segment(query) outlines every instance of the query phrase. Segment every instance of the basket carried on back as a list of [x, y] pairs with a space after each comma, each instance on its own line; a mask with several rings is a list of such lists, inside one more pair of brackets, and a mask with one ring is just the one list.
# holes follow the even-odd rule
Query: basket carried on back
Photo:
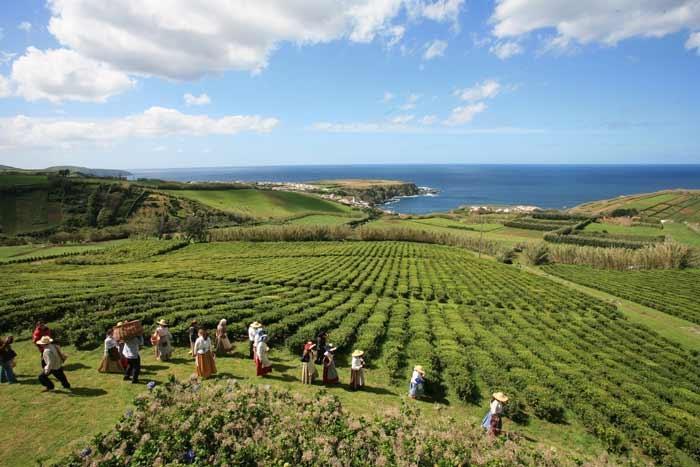
[[124, 340], [130, 337], [138, 336], [142, 336], [144, 332], [143, 327], [140, 320], [135, 320], [133, 321], [128, 321], [124, 322], [121, 326], [115, 326], [113, 329], [113, 337], [117, 340]]

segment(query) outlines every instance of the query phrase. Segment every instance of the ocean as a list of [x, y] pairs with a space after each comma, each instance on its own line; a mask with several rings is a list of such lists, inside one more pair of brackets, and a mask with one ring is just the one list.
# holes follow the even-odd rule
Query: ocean
[[302, 182], [326, 179], [355, 178], [403, 180], [439, 190], [439, 195], [404, 198], [385, 206], [393, 211], [403, 213], [423, 213], [448, 210], [463, 205], [531, 205], [543, 208], [569, 208], [585, 202], [622, 195], [676, 188], [700, 189], [700, 165], [463, 165], [359, 165], [337, 166], [283, 166], [132, 170], [136, 178], [144, 177], [176, 181], [275, 181]]

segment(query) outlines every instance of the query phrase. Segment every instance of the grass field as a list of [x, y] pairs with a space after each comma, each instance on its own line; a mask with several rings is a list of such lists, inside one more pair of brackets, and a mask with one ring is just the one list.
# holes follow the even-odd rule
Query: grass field
[[0, 172], [0, 189], [15, 186], [27, 186], [47, 184], [48, 182], [48, 175], [17, 174], [11, 173], [4, 173]]
[[[462, 224], [454, 221], [444, 220], [426, 223], [423, 219], [414, 220], [410, 219], [403, 220], [395, 219], [381, 219], [376, 221], [371, 222], [367, 225], [372, 227], [399, 228], [403, 227], [414, 229], [448, 233], [453, 235], [462, 236], [479, 239], [482, 233], [478, 230], [481, 228], [480, 224]], [[537, 231], [505, 227], [500, 224], [492, 224], [483, 225], [484, 233], [482, 238], [499, 242], [509, 246], [513, 246], [520, 243], [528, 243], [542, 240], [542, 232]]]
[[611, 234], [631, 235], [638, 236], [649, 237], [651, 238], [665, 235], [666, 234], [665, 230], [651, 227], [637, 226], [625, 226], [617, 224], [593, 222], [584, 227], [584, 232], [607, 232]]
[[342, 216], [324, 215], [309, 215], [290, 220], [288, 223], [294, 225], [327, 225], [332, 226], [337, 225], [341, 225], [345, 224], [351, 220], [350, 218]]
[[[148, 326], [161, 317], [171, 322], [174, 335], [182, 343], [188, 322], [194, 318], [210, 328], [223, 317], [229, 321], [229, 329], [235, 336], [244, 336], [246, 324], [255, 319], [267, 323], [278, 368], [276, 381], [306, 391], [313, 390], [298, 384], [298, 348], [321, 329], [329, 330], [331, 342], [338, 345], [341, 374], [346, 382], [348, 355], [356, 346], [366, 350], [372, 388], [358, 397], [337, 389], [350, 405], [369, 414], [399, 403], [413, 364], [420, 363], [428, 370], [432, 400], [449, 405], [449, 414], [478, 421], [491, 390], [505, 390], [511, 398], [508, 428], [565, 448], [597, 455], [601, 445], [613, 452], [645, 453], [659, 462], [692, 464], [700, 406], [695, 394], [700, 381], [698, 355], [647, 327], [627, 318], [610, 303], [560, 283], [450, 247], [396, 242], [220, 243], [183, 246], [173, 252], [171, 242], [132, 242], [121, 246], [123, 262], [111, 250], [58, 263], [2, 266], [0, 277], [0, 331], [28, 329], [39, 316], [50, 320], [63, 339], [86, 349], [97, 347], [106, 328], [125, 318], [140, 318]], [[30, 345], [20, 343], [21, 371], [28, 385], [10, 389], [9, 402], [1, 407], [3, 419], [37, 420], [45, 411], [47, 400], [56, 404], [51, 426], [62, 427], [36, 437], [35, 424], [23, 424], [9, 441], [0, 434], [0, 453], [14, 465], [51, 453], [51, 446], [63, 451], [81, 446], [72, 439], [111, 425], [134, 392], [117, 378], [94, 373], [101, 351], [72, 351], [71, 372], [78, 394], [38, 394], [32, 369], [39, 369]], [[186, 378], [193, 369], [181, 352], [174, 366], [147, 361], [148, 379], [162, 381], [170, 371]], [[246, 379], [252, 374], [251, 361], [234, 358], [220, 364], [225, 375]], [[620, 389], [635, 396], [620, 399]], [[676, 287], [687, 288], [693, 284], [677, 281]], [[71, 414], [65, 422], [57, 416]]]
[[596, 215], [610, 212], [615, 209], [637, 209], [642, 216], [659, 220], [664, 219], [670, 219], [679, 222], [691, 222], [696, 223], [700, 222], [700, 190], [669, 190], [653, 193], [629, 195], [607, 200], [596, 201], [578, 206], [572, 209], [573, 212], [594, 214]]
[[188, 198], [217, 209], [227, 212], [238, 213], [257, 218], [286, 218], [305, 213], [319, 213], [351, 216], [357, 213], [349, 207], [313, 196], [294, 192], [248, 189], [239, 190], [201, 190], [197, 191], [181, 190], [168, 191], [171, 195]]

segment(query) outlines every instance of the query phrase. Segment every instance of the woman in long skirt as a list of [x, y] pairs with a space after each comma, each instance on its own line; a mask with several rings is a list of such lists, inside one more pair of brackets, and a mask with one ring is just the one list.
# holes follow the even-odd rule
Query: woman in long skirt
[[330, 344], [330, 348], [324, 353], [323, 364], [323, 384], [337, 384], [339, 380], [338, 374], [335, 365], [333, 352], [337, 349]]
[[425, 371], [421, 365], [415, 365], [410, 382], [409, 389], [409, 397], [416, 399], [422, 397], [425, 393], [424, 389], [425, 379]]
[[314, 354], [313, 350], [316, 346], [310, 341], [304, 345], [303, 354], [301, 358], [302, 366], [302, 373], [301, 380], [303, 384], [312, 384], [315, 377]]
[[502, 414], [504, 410], [504, 404], [508, 402], [508, 398], [502, 391], [493, 393], [488, 413], [484, 417], [482, 421], [482, 426], [490, 436], [499, 436], [502, 430]]
[[268, 357], [269, 352], [269, 348], [267, 344], [268, 336], [265, 334], [261, 334], [258, 338], [258, 342], [255, 353], [256, 373], [257, 376], [264, 376], [272, 371], [272, 364]]
[[199, 329], [198, 334], [198, 338], [195, 343], [194, 349], [195, 347], [196, 371], [197, 375], [203, 378], [207, 378], [216, 373], [217, 373], [214, 356], [212, 350], [212, 343], [207, 331], [204, 329]]
[[155, 355], [157, 360], [165, 361], [169, 360], [173, 352], [172, 341], [172, 336], [169, 330], [167, 322], [162, 318], [157, 324], [159, 325], [154, 334], [152, 340], [155, 350]]
[[121, 363], [121, 355], [118, 342], [113, 337], [113, 329], [109, 329], [104, 342], [104, 354], [99, 367], [98, 371], [102, 373], [117, 373], [121, 374], [124, 372], [124, 368]]
[[364, 369], [365, 363], [363, 358], [364, 352], [361, 350], [356, 350], [352, 353], [351, 368], [350, 386], [354, 391], [363, 387], [365, 382], [364, 379]]
[[227, 323], [226, 319], [222, 319], [219, 323], [217, 327], [216, 336], [216, 355], [222, 355], [228, 353], [232, 347], [227, 334]]

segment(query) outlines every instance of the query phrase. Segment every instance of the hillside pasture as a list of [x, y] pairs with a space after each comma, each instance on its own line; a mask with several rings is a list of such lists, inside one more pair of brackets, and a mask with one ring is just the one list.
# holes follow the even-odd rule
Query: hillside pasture
[[658, 220], [664, 219], [679, 222], [689, 222], [696, 223], [700, 222], [700, 190], [669, 190], [660, 192], [623, 196], [613, 199], [591, 202], [572, 208], [572, 212], [580, 213], [601, 214], [611, 212], [616, 209], [636, 209], [642, 217]]
[[322, 199], [316, 196], [293, 192], [251, 189], [241, 189], [237, 190], [169, 190], [169, 194], [178, 197], [185, 197], [222, 211], [242, 214], [249, 217], [267, 219], [280, 219], [294, 217], [306, 213], [312, 213], [345, 216], [358, 215], [350, 207]]
[[[225, 317], [233, 334], [244, 337], [247, 324], [254, 319], [265, 323], [273, 344], [298, 354], [302, 344], [321, 330], [329, 331], [331, 341], [339, 347], [338, 363], [344, 365], [353, 347], [365, 349], [370, 369], [376, 369], [403, 390], [413, 365], [420, 362], [430, 374], [430, 397], [458, 404], [483, 404], [493, 390], [503, 390], [511, 396], [507, 416], [523, 425], [535, 420], [556, 423], [564, 433], [569, 423], [581, 424], [613, 453], [642, 452], [660, 463], [699, 462], [700, 404], [698, 397], [700, 357], [649, 329], [629, 321], [613, 306], [543, 277], [488, 260], [480, 260], [465, 250], [433, 245], [391, 242], [225, 243], [186, 245], [178, 249], [134, 242], [133, 249], [152, 253], [145, 255], [134, 254], [117, 263], [99, 260], [102, 254], [71, 258], [63, 264], [4, 265], [0, 277], [0, 311], [3, 315], [0, 332], [29, 328], [40, 317], [50, 320], [62, 338], [83, 348], [98, 348], [105, 329], [120, 320], [138, 318], [149, 328], [161, 317], [169, 321], [178, 342], [184, 343], [187, 324], [194, 318], [209, 328]], [[631, 397], [620, 398], [620, 390]]]

